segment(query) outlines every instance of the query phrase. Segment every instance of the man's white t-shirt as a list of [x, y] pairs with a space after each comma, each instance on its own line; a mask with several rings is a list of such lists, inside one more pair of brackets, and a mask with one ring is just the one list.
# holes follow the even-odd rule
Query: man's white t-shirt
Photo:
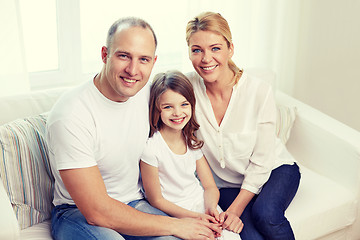
[[139, 160], [146, 143], [149, 131], [148, 112], [149, 84], [136, 94], [125, 102], [119, 103], [110, 100], [100, 93], [91, 80], [72, 90], [63, 95], [52, 109], [47, 122], [47, 138], [50, 162], [55, 180], [54, 198], [53, 202], [55, 206], [63, 204], [74, 204], [60, 177], [59, 170], [83, 168], [98, 166], [109, 196], [124, 203], [143, 198], [139, 177]]

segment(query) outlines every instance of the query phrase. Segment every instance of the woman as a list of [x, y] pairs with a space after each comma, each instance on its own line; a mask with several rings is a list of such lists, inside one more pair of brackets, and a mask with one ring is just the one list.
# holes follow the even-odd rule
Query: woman
[[234, 48], [228, 23], [220, 14], [208, 12], [201, 14], [188, 22], [186, 30], [186, 38], [189, 49], [189, 57], [196, 72], [187, 75], [192, 82], [197, 102], [196, 115], [200, 128], [197, 133], [199, 138], [204, 140], [203, 152], [208, 161], [220, 192], [219, 206], [225, 211], [220, 215], [224, 220], [223, 227], [231, 230], [232, 226], [241, 224], [240, 217], [245, 226], [240, 234], [243, 240], [270, 239], [294, 239], [294, 235], [289, 222], [283, 214], [295, 195], [299, 185], [300, 177], [299, 168], [285, 147], [275, 135], [276, 117], [276, 106], [271, 86], [265, 82], [255, 78], [237, 67], [231, 59], [234, 52]]

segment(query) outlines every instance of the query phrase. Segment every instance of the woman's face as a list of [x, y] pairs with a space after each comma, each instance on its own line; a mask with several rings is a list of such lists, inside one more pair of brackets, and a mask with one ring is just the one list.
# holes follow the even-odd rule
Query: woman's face
[[233, 55], [233, 45], [228, 47], [227, 43], [223, 36], [214, 32], [210, 31], [198, 31], [192, 35], [189, 39], [189, 57], [191, 61], [194, 68], [201, 77], [207, 82], [214, 82], [221, 79], [220, 76], [227, 76], [227, 72], [231, 71], [228, 65], [228, 61], [230, 60]]

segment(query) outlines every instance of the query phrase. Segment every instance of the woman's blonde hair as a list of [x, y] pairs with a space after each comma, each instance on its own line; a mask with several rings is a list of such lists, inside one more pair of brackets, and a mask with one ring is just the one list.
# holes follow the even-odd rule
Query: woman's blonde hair
[[[189, 21], [186, 27], [186, 40], [189, 47], [189, 41], [192, 35], [198, 31], [211, 31], [216, 33], [224, 37], [225, 41], [227, 42], [227, 46], [230, 47], [232, 43], [232, 36], [229, 25], [225, 18], [220, 15], [222, 14], [211, 12], [205, 12], [200, 14], [193, 19]], [[229, 67], [235, 76], [234, 78], [236, 83], [238, 81], [243, 71], [243, 70], [238, 68], [234, 62], [230, 58], [228, 63]]]

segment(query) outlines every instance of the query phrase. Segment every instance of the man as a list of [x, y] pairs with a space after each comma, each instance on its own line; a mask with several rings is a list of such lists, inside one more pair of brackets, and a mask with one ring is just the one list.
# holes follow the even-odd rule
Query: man
[[148, 101], [149, 87], [147, 83], [156, 59], [155, 53], [157, 42], [154, 32], [149, 24], [138, 18], [124, 18], [114, 23], [108, 31], [107, 46], [102, 48], [101, 52], [103, 67], [100, 73], [92, 80], [66, 93], [54, 106], [47, 123], [47, 135], [50, 161], [55, 179], [54, 202], [55, 207], [52, 213], [52, 235], [54, 239], [156, 239], [160, 237], [143, 237], [147, 236], [168, 236], [160, 239], [214, 239], [212, 231], [221, 231], [217, 226], [197, 219], [177, 219], [166, 216], [160, 211], [152, 207], [144, 200], [140, 190], [139, 177], [139, 159], [147, 140], [149, 128], [148, 117]]

